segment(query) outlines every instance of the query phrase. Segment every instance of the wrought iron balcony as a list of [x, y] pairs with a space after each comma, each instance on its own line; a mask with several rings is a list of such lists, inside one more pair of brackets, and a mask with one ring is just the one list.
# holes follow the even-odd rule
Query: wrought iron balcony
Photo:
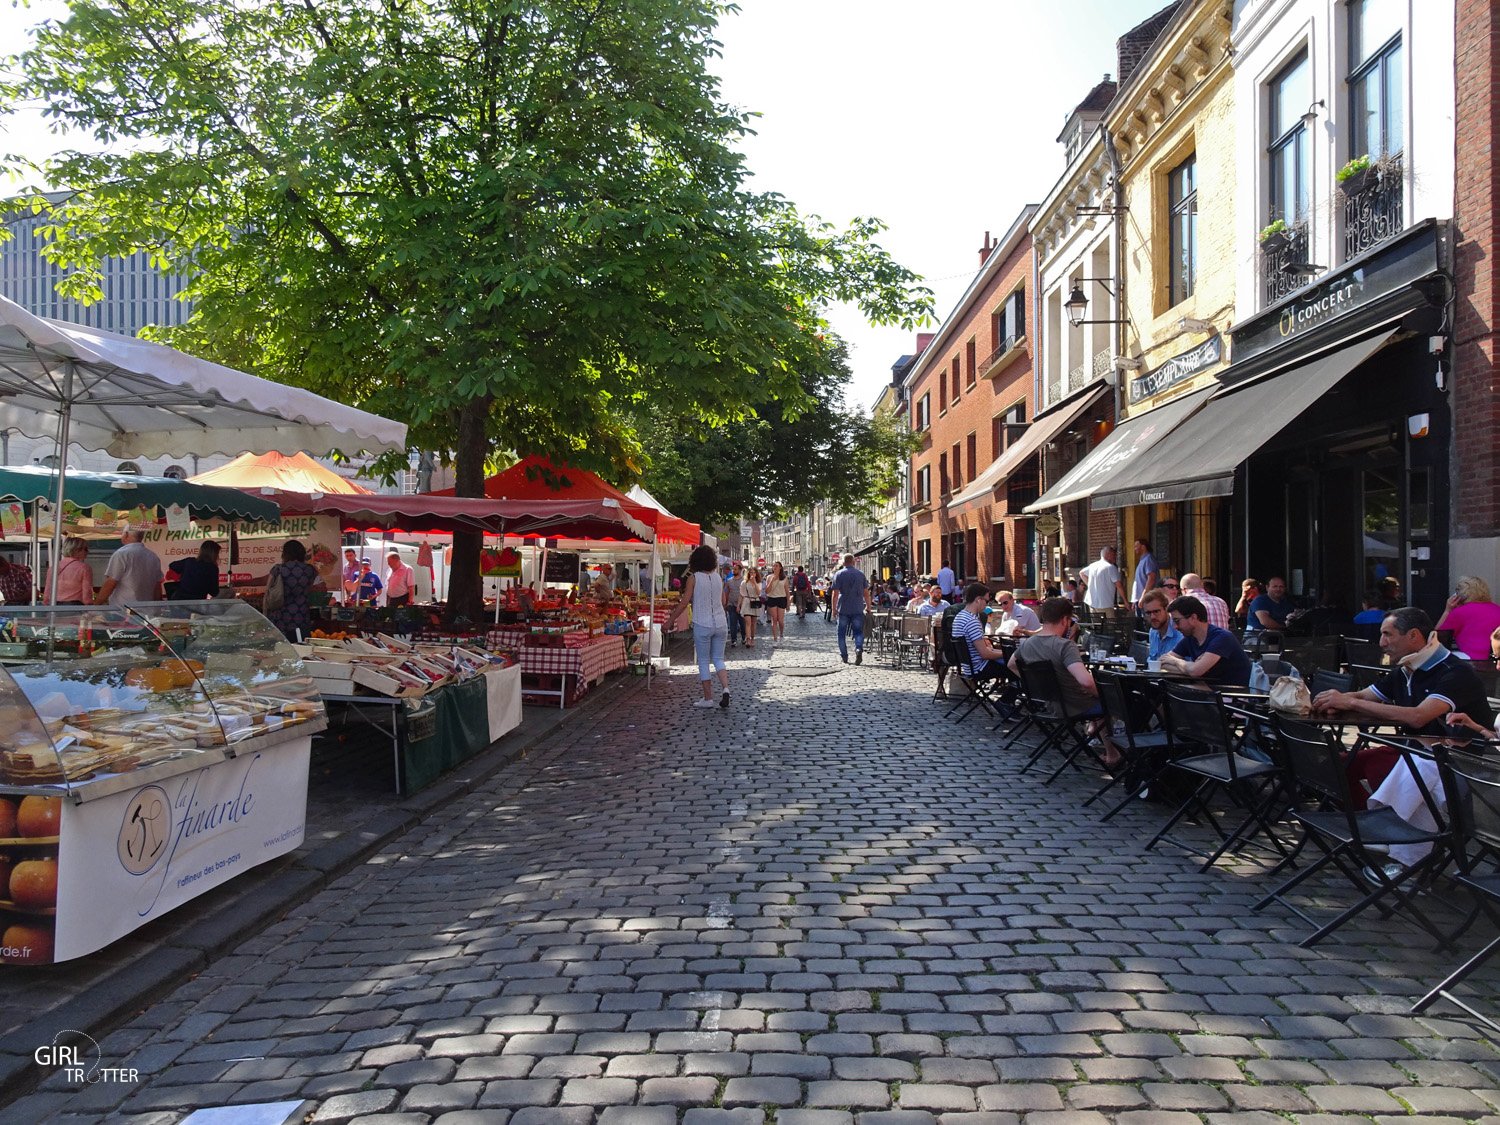
[[1261, 240], [1261, 260], [1264, 294], [1264, 305], [1268, 306], [1276, 303], [1305, 284], [1307, 279], [1305, 267], [1309, 261], [1309, 241], [1306, 226], [1299, 223]]
[[1344, 259], [1349, 259], [1398, 234], [1404, 227], [1404, 172], [1402, 160], [1398, 157], [1374, 164], [1340, 184], [1343, 204]]

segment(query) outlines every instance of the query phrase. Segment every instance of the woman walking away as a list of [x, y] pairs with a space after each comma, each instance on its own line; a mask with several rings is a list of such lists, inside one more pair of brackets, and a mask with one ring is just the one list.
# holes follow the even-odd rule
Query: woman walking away
[[747, 572], [741, 586], [740, 611], [744, 619], [745, 636], [744, 647], [753, 648], [760, 611], [762, 607], [762, 595], [761, 572], [752, 566]]
[[782, 563], [778, 561], [773, 564], [765, 585], [764, 596], [768, 610], [771, 633], [773, 643], [784, 638], [784, 628], [789, 596], [789, 583]]
[[[697, 708], [729, 707], [730, 698], [725, 651], [728, 629], [726, 610], [726, 591], [717, 570], [718, 560], [716, 549], [705, 545], [694, 550], [689, 559], [687, 582], [671, 623], [670, 631], [676, 630], [678, 620], [686, 609], [692, 609], [692, 628], [698, 664], [702, 697], [693, 704]], [[717, 674], [723, 692], [717, 704], [713, 701], [711, 664]]]

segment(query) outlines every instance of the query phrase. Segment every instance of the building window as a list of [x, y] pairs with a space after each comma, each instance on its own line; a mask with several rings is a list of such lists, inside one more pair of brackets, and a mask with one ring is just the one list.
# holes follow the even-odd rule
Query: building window
[[1003, 415], [997, 415], [992, 418], [991, 435], [991, 460], [998, 459], [1002, 451], [1004, 440], [1005, 425]]
[[172, 464], [162, 471], [162, 476], [166, 478], [181, 480], [186, 480], [188, 476], [187, 471], [181, 466], [176, 464]]
[[955, 403], [959, 400], [960, 394], [960, 359], [956, 354], [951, 361], [951, 399]]
[[1008, 425], [1023, 425], [1026, 421], [1026, 405], [1024, 399], [1013, 404], [1003, 415], [1004, 422]]
[[1009, 300], [1008, 328], [1011, 337], [1018, 338], [1024, 336], [1026, 331], [1025, 304], [1025, 291], [1024, 286], [1014, 291]]
[[1374, 160], [1399, 154], [1404, 148], [1402, 23], [1406, 5], [1395, 0], [1351, 0], [1349, 12], [1350, 159], [1365, 155]]
[[916, 477], [916, 500], [918, 504], [928, 504], [931, 500], [931, 466], [927, 465], [918, 470]]
[[1005, 306], [991, 313], [991, 353], [999, 352], [1006, 339], [1006, 329]]
[[939, 461], [939, 495], [945, 496], [950, 493], [949, 461], [947, 453], [941, 453]]
[[965, 361], [967, 380], [967, 385], [970, 389], [975, 386], [977, 378], [976, 369], [977, 360], [976, 351], [976, 340], [971, 338], [967, 343]]
[[1308, 128], [1302, 119], [1312, 101], [1308, 55], [1304, 50], [1270, 82], [1269, 89], [1268, 149], [1270, 174], [1269, 195], [1269, 221], [1282, 220], [1291, 226], [1302, 222], [1310, 208]]
[[940, 414], [946, 412], [948, 404], [948, 399], [947, 382], [943, 372], [939, 371], [938, 376], [939, 402]]
[[918, 401], [915, 416], [915, 431], [920, 432], [927, 430], [930, 425], [930, 392], [923, 394]]
[[973, 480], [977, 474], [977, 435], [972, 432], [967, 436], [966, 453], [966, 468], [968, 479]]
[[956, 442], [951, 446], [951, 467], [954, 491], [962, 487], [963, 477], [961, 454], [961, 444]]
[[924, 539], [917, 542], [917, 569], [920, 575], [929, 576], [933, 574], [931, 551], [931, 540]]
[[125, 461], [118, 464], [115, 469], [115, 473], [127, 475], [141, 475], [141, 469], [138, 463], [134, 461]]
[[1169, 285], [1169, 308], [1193, 295], [1196, 269], [1197, 202], [1196, 193], [1196, 156], [1190, 156], [1168, 174], [1168, 193], [1170, 244]]
[[1005, 524], [997, 522], [992, 527], [991, 556], [991, 571], [992, 577], [1008, 576], [1009, 570], [1006, 554], [1006, 539]]

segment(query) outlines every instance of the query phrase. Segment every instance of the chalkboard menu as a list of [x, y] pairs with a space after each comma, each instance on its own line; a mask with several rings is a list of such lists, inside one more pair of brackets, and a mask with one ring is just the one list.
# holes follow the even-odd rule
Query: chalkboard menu
[[549, 585], [578, 585], [580, 577], [580, 557], [578, 553], [548, 552], [546, 559], [544, 574], [544, 582]]

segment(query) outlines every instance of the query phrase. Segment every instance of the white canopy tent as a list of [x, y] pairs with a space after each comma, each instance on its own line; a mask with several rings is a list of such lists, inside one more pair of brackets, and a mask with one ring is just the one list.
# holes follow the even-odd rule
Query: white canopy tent
[[[406, 426], [316, 395], [197, 358], [164, 345], [35, 316], [14, 302], [0, 296], [0, 426], [37, 438], [56, 437], [58, 460], [58, 511], [65, 497], [67, 451], [72, 444], [118, 456], [178, 456], [267, 452], [326, 454], [335, 451], [376, 453], [405, 450]], [[62, 526], [57, 520], [51, 557], [57, 558]]]

